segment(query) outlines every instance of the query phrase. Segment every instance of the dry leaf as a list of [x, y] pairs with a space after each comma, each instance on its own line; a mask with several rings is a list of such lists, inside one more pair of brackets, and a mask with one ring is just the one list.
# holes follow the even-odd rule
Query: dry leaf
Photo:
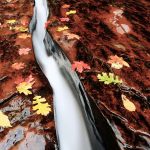
[[82, 61], [74, 61], [74, 63], [72, 65], [72, 70], [76, 71], [74, 70], [76, 70], [80, 73], [82, 73], [84, 69], [90, 69], [90, 66]]
[[128, 63], [125, 61], [124, 61], [122, 57], [118, 57], [117, 55], [113, 56], [110, 56], [110, 60], [108, 60], [108, 63], [111, 64], [111, 67], [117, 69], [121, 69], [123, 66], [130, 67]]
[[66, 15], [76, 14], [76, 10], [71, 10], [67, 12], [66, 11]]
[[18, 70], [22, 69], [26, 66], [25, 65], [24, 63], [14, 63], [13, 65], [12, 63], [12, 68]]
[[68, 22], [70, 20], [67, 16], [66, 18], [60, 18], [60, 21], [63, 22]]
[[10, 19], [12, 20], [6, 20], [6, 23], [12, 25], [17, 23], [18, 22], [14, 19]]
[[66, 26], [62, 27], [58, 27], [57, 31], [60, 32], [68, 29], [70, 29]]
[[0, 127], [6, 128], [11, 127], [12, 127], [9, 120], [7, 115], [5, 115], [1, 110], [0, 113]]
[[29, 48], [20, 48], [18, 52], [20, 56], [21, 55], [26, 55], [30, 53], [28, 52], [32, 50]]
[[20, 38], [25, 39], [29, 37], [30, 39], [31, 35], [29, 34], [27, 34], [23, 33], [19, 35], [18, 38]]
[[122, 94], [123, 95], [121, 95], [124, 107], [129, 111], [136, 111], [136, 108], [133, 102], [132, 103], [129, 99], [128, 100], [126, 96]]
[[32, 75], [29, 75], [25, 80], [25, 82], [30, 83], [32, 86], [35, 82], [35, 81]]
[[41, 114], [42, 115], [47, 116], [51, 110], [50, 106], [47, 102], [46, 104], [46, 99], [45, 98], [41, 98], [41, 96], [36, 96], [33, 98], [34, 102], [33, 100], [34, 107], [33, 105], [33, 110], [35, 110], [37, 114]]
[[66, 4], [62, 5], [62, 8], [67, 9], [65, 8], [70, 8], [70, 5]]
[[23, 82], [19, 84], [18, 84], [16, 88], [17, 88], [17, 90], [20, 94], [23, 93], [26, 95], [32, 94], [33, 93], [29, 90], [32, 89], [32, 84], [27, 82]]
[[68, 41], [69, 40], [75, 39], [79, 40], [80, 39], [80, 35], [79, 37], [78, 35], [67, 32], [64, 32], [64, 35], [67, 36]]

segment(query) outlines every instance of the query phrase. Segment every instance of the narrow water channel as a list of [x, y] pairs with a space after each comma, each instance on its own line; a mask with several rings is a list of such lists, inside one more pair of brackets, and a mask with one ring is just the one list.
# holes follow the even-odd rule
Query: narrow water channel
[[71, 65], [69, 61], [58, 45], [53, 40], [50, 35], [46, 30], [44, 26], [49, 14], [49, 11], [46, 0], [35, 0], [34, 14], [30, 24], [30, 30], [32, 34], [32, 38], [35, 56], [40, 68], [47, 78], [53, 90], [54, 108], [55, 120], [58, 144], [58, 149], [63, 150], [103, 150], [105, 149], [101, 138], [97, 131], [96, 126], [95, 128], [92, 112], [86, 94], [82, 85], [76, 73], [71, 70]]

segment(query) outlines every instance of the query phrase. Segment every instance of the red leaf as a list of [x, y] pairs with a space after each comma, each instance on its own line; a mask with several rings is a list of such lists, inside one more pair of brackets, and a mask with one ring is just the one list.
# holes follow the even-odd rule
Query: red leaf
[[70, 20], [67, 16], [66, 18], [60, 18], [60, 21], [63, 22], [68, 22]]
[[82, 73], [84, 69], [91, 69], [90, 66], [82, 61], [74, 61], [74, 63], [72, 65], [72, 70], [74, 70], [75, 72], [75, 70], [79, 72], [80, 73]]
[[65, 4], [61, 6], [63, 7], [61, 8], [67, 9], [65, 8], [70, 8], [70, 5]]

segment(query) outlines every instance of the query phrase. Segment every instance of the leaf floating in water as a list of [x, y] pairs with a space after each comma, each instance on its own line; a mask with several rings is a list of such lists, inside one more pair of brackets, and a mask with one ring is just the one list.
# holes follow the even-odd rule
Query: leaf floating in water
[[123, 104], [124, 106], [127, 110], [133, 112], [131, 111], [136, 111], [136, 108], [133, 102], [132, 103], [129, 99], [128, 100], [126, 96], [122, 94], [121, 96], [122, 98]]
[[41, 98], [41, 96], [36, 96], [32, 99], [34, 100], [33, 103], [34, 107], [33, 105], [33, 110], [35, 110], [37, 114], [40, 114], [46, 116], [50, 113], [48, 112], [51, 112], [51, 109], [49, 104], [47, 102], [46, 104], [46, 99], [45, 98]]
[[104, 84], [108, 84], [107, 85], [112, 83], [115, 84], [121, 84], [122, 83], [122, 79], [121, 81], [117, 75], [116, 77], [113, 73], [109, 73], [107, 76], [107, 73], [103, 72], [102, 71], [102, 75], [100, 74], [97, 75], [97, 79], [98, 78], [100, 82], [104, 82]]
[[74, 63], [72, 65], [72, 70], [76, 70], [80, 73], [82, 73], [84, 69], [90, 69], [90, 66], [82, 61], [74, 61]]
[[111, 67], [117, 69], [121, 69], [123, 66], [130, 67], [128, 63], [125, 61], [124, 61], [122, 57], [118, 57], [117, 55], [113, 56], [110, 56], [110, 60], [107, 62], [112, 65], [111, 66]]
[[60, 32], [68, 29], [70, 29], [66, 26], [62, 27], [58, 27], [57, 31]]
[[13, 65], [12, 63], [12, 68], [18, 70], [20, 70], [24, 68], [25, 66], [25, 64], [23, 63], [14, 63]]
[[0, 127], [6, 128], [11, 127], [12, 127], [9, 120], [7, 115], [5, 115], [1, 110], [0, 113]]
[[67, 12], [66, 11], [66, 15], [76, 14], [76, 10], [71, 10]]
[[32, 89], [32, 84], [27, 82], [23, 82], [19, 84], [18, 84], [16, 88], [17, 88], [17, 91], [21, 94], [22, 93], [26, 95], [32, 94], [33, 93], [29, 90]]

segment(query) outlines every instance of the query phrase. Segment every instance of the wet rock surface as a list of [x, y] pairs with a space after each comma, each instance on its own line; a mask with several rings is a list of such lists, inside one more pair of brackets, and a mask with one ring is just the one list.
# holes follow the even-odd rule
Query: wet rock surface
[[[11, 128], [0, 128], [0, 150], [25, 150], [34, 149], [38, 150], [53, 149], [56, 142], [55, 129], [54, 125], [53, 112], [50, 112], [48, 116], [44, 117], [35, 113], [32, 109], [33, 96], [40, 95], [46, 99], [48, 103], [52, 106], [53, 101], [52, 98], [52, 90], [47, 81], [38, 67], [35, 60], [32, 47], [31, 35], [30, 35], [29, 31], [23, 31], [13, 30], [9, 27], [23, 26], [24, 28], [28, 28], [29, 23], [32, 17], [33, 9], [33, 1], [25, 0], [17, 0], [7, 1], [3, 0], [5, 1], [0, 1], [0, 56], [0, 110], [7, 115], [9, 119], [12, 126]], [[25, 79], [30, 76], [31, 74], [35, 81], [32, 90], [33, 95], [26, 96], [23, 94], [19, 94], [16, 89], [17, 84], [21, 79]], [[26, 48], [31, 49], [28, 55], [20, 55], [18, 50], [22, 48]], [[24, 63], [25, 67], [21, 69], [16, 69], [11, 66], [15, 63]], [[11, 25], [6, 23], [8, 19], [9, 20], [16, 20], [16, 24]]]
[[[88, 63], [92, 69], [84, 72], [79, 75], [91, 102], [97, 126], [100, 132], [103, 123], [108, 122], [112, 129], [112, 137], [119, 143], [120, 149], [146, 150], [150, 149], [150, 104], [149, 100], [150, 96], [149, 90], [150, 84], [150, 73], [149, 68], [150, 53], [149, 49], [150, 45], [149, 40], [149, 9], [150, 4], [147, 0], [125, 1], [85, 0], [80, 1], [78, 0], [67, 1], [69, 0], [53, 1], [49, 0], [49, 6], [52, 12], [50, 19], [50, 24], [47, 26], [48, 30], [63, 49], [72, 62], [76, 60]], [[28, 31], [24, 33], [14, 30], [10, 30], [10, 26], [6, 24], [6, 20], [15, 19], [18, 21], [17, 25], [23, 24], [27, 28], [31, 19], [33, 11], [33, 1], [25, 0], [14, 0], [8, 1], [2, 0], [0, 3], [0, 110], [5, 113], [9, 117], [12, 127], [6, 129], [0, 128], [0, 149], [5, 150], [10, 149], [14, 150], [31, 149], [41, 150], [45, 149], [49, 150], [53, 150], [56, 142], [54, 120], [52, 111], [46, 118], [36, 114], [32, 109], [32, 96], [25, 96], [16, 92], [16, 82], [21, 77], [25, 79], [31, 74], [35, 80], [32, 91], [34, 95], [40, 95], [46, 98], [49, 104], [53, 107], [52, 93], [52, 89], [38, 67], [35, 60], [32, 47], [31, 37]], [[112, 72], [121, 77], [124, 83], [123, 85], [105, 85], [97, 80], [97, 74], [102, 72]], [[111, 55], [116, 55], [121, 57], [130, 64], [130, 68], [125, 67], [120, 70], [113, 69], [107, 62]], [[128, 112], [123, 106], [121, 98], [121, 94], [125, 95], [134, 102], [136, 108], [136, 112]], [[80, 40], [67, 40], [65, 37], [65, 31], [61, 32], [57, 32], [57, 27], [67, 25], [69, 28], [69, 32], [80, 36]], [[68, 10], [61, 7], [64, 4], [68, 4], [72, 7], [68, 8], [78, 11], [75, 15], [70, 16], [70, 21], [64, 23], [60, 22], [60, 17], [65, 17]], [[16, 70], [12, 68], [12, 64], [19, 62], [25, 63], [26, 67], [20, 70]], [[18, 50], [25, 47], [32, 49], [28, 55], [19, 56]], [[106, 120], [100, 120], [100, 112], [105, 116]], [[103, 128], [103, 135], [105, 133], [106, 128]], [[111, 138], [108, 137], [107, 141], [111, 142]]]
[[[102, 112], [106, 119], [110, 124], [113, 131], [121, 149], [138, 149], [142, 150], [146, 149], [150, 149], [150, 114], [149, 116], [150, 108], [149, 96], [150, 74], [148, 63], [150, 58], [149, 47], [150, 47], [149, 38], [149, 10], [150, 3], [144, 0], [130, 1], [110, 1], [84, 0], [82, 1], [74, 0], [70, 2], [66, 0], [60, 1], [51, 1], [49, 0], [52, 11], [52, 15], [49, 19], [49, 23], [48, 30], [63, 49], [72, 62], [75, 61], [85, 61], [92, 69], [79, 74], [81, 80], [87, 92], [92, 103], [94, 102], [98, 108], [93, 107], [94, 113], [96, 119], [97, 127], [101, 127], [100, 117], [98, 117], [99, 111]], [[106, 85], [98, 81], [97, 74], [103, 72], [111, 72], [119, 76], [123, 80], [123, 84], [119, 85]], [[131, 67], [123, 67], [121, 70], [113, 69], [108, 62], [110, 56], [115, 55], [123, 58]], [[122, 93], [136, 105], [136, 112], [130, 112], [126, 110], [121, 99]], [[76, 10], [77, 13], [69, 16], [70, 21], [63, 22], [59, 19], [67, 17], [66, 12], [70, 10]], [[69, 40], [66, 37], [66, 32], [75, 34], [81, 37], [79, 40], [75, 39]], [[68, 26], [69, 29], [58, 33], [57, 28], [61, 26]], [[64, 3], [71, 6], [68, 8], [63, 8]]]

